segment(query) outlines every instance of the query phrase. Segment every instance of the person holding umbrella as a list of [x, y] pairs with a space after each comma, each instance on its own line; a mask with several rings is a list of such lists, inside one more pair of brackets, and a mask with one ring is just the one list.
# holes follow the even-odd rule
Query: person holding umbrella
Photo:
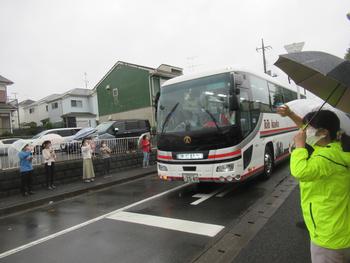
[[110, 170], [110, 155], [112, 151], [111, 150], [107, 145], [106, 141], [103, 141], [101, 142], [100, 153], [103, 160], [104, 166], [104, 173], [105, 175], [109, 174]]
[[93, 166], [92, 157], [93, 150], [91, 146], [91, 142], [90, 138], [84, 138], [82, 142], [81, 150], [83, 159], [83, 178], [84, 182], [89, 183], [94, 181], [95, 175]]
[[26, 144], [18, 154], [18, 156], [20, 160], [20, 165], [21, 185], [21, 192], [23, 196], [27, 196], [30, 194], [35, 194], [32, 190], [32, 175], [33, 171], [32, 160], [33, 159], [32, 150], [28, 143]]
[[44, 161], [46, 177], [46, 188], [47, 186], [48, 190], [52, 190], [56, 188], [54, 184], [53, 183], [54, 179], [55, 163], [56, 156], [55, 152], [51, 146], [51, 141], [47, 140], [42, 144], [42, 154]]
[[[342, 134], [343, 139], [341, 143], [339, 139], [340, 122], [336, 114], [328, 110], [322, 110], [318, 112], [310, 112], [303, 119], [295, 114], [287, 107], [283, 107], [277, 110], [283, 116], [289, 116], [300, 127], [307, 125], [306, 129], [301, 129], [294, 139], [296, 149], [292, 152], [290, 164], [292, 176], [299, 180], [301, 195], [301, 205], [305, 222], [310, 235], [311, 243], [310, 247], [312, 263], [325, 263], [327, 262], [342, 263], [349, 262], [344, 258], [349, 254], [350, 246], [350, 152], [345, 150], [349, 148], [345, 139], [349, 136]], [[310, 155], [306, 148], [306, 144], [312, 145], [313, 151]]]

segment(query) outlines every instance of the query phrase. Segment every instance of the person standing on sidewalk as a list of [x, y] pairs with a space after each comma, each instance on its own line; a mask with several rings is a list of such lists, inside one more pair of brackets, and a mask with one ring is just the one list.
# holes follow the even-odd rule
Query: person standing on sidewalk
[[104, 141], [101, 142], [100, 153], [103, 160], [104, 166], [104, 175], [109, 174], [110, 170], [110, 159], [111, 149], [108, 147], [106, 142]]
[[147, 135], [144, 135], [141, 141], [141, 146], [143, 153], [144, 156], [143, 161], [143, 168], [147, 168], [149, 165], [149, 161], [151, 149], [151, 144], [149, 139]]
[[23, 196], [27, 196], [30, 194], [35, 194], [32, 190], [32, 175], [33, 171], [32, 160], [33, 158], [30, 146], [27, 143], [23, 148], [21, 152], [19, 152], [18, 156], [20, 160], [20, 166], [21, 186], [21, 192]]
[[81, 150], [82, 154], [83, 162], [83, 178], [84, 182], [88, 183], [94, 181], [95, 176], [92, 159], [92, 153], [93, 151], [90, 144], [90, 139], [88, 138], [84, 138], [82, 142]]
[[[314, 112], [309, 113], [302, 119], [291, 112], [289, 108], [285, 108], [278, 111], [283, 116], [292, 116], [296, 123], [309, 124], [305, 131], [301, 129], [294, 139], [296, 149], [292, 152], [290, 164], [291, 173], [299, 182], [301, 194], [301, 205], [305, 222], [311, 239], [310, 246], [311, 258], [313, 263], [344, 263], [349, 262], [350, 242], [350, 152], [347, 151], [348, 147], [346, 140], [348, 139], [348, 135], [343, 135], [339, 139], [340, 122], [335, 113], [327, 110], [322, 110], [318, 113]], [[305, 147], [307, 142], [313, 148], [313, 152], [310, 154]]]
[[51, 146], [51, 141], [45, 141], [42, 146], [42, 154], [44, 161], [46, 176], [46, 188], [47, 186], [48, 190], [52, 190], [56, 188], [54, 184], [53, 183], [54, 180], [55, 164], [56, 155], [52, 147]]

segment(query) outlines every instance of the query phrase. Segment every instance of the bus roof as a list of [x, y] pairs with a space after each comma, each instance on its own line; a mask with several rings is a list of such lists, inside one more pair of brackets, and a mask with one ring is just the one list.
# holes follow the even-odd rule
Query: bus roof
[[265, 79], [274, 84], [282, 86], [294, 91], [295, 91], [295, 88], [291, 85], [290, 84], [281, 82], [270, 76], [266, 74], [253, 71], [245, 68], [233, 66], [231, 67], [226, 67], [224, 68], [207, 71], [202, 72], [193, 74], [184, 75], [170, 79], [163, 84], [162, 87], [182, 82], [200, 78], [213, 75], [231, 72], [243, 72], [255, 75], [264, 79]]

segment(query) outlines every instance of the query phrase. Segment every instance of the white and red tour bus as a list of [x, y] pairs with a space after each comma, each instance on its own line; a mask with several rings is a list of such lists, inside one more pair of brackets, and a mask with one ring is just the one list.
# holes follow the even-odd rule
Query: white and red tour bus
[[289, 148], [298, 127], [288, 118], [284, 118], [276, 113], [276, 108], [289, 101], [297, 99], [297, 93], [288, 85], [283, 85], [268, 75], [255, 73], [251, 71], [231, 68], [226, 69], [190, 76], [180, 76], [165, 82], [161, 88], [157, 109], [157, 165], [159, 177], [164, 180], [183, 180], [187, 182], [239, 182], [256, 175], [267, 177], [271, 175], [276, 164], [289, 156]]

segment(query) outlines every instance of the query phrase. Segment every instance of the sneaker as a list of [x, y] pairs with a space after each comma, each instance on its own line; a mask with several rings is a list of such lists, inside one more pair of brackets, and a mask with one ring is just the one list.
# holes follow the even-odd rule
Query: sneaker
[[52, 190], [54, 189], [50, 186], [49, 185], [48, 190]]
[[51, 185], [51, 188], [54, 189], [57, 187], [55, 185]]
[[91, 182], [95, 181], [94, 180], [94, 178], [90, 179]]

